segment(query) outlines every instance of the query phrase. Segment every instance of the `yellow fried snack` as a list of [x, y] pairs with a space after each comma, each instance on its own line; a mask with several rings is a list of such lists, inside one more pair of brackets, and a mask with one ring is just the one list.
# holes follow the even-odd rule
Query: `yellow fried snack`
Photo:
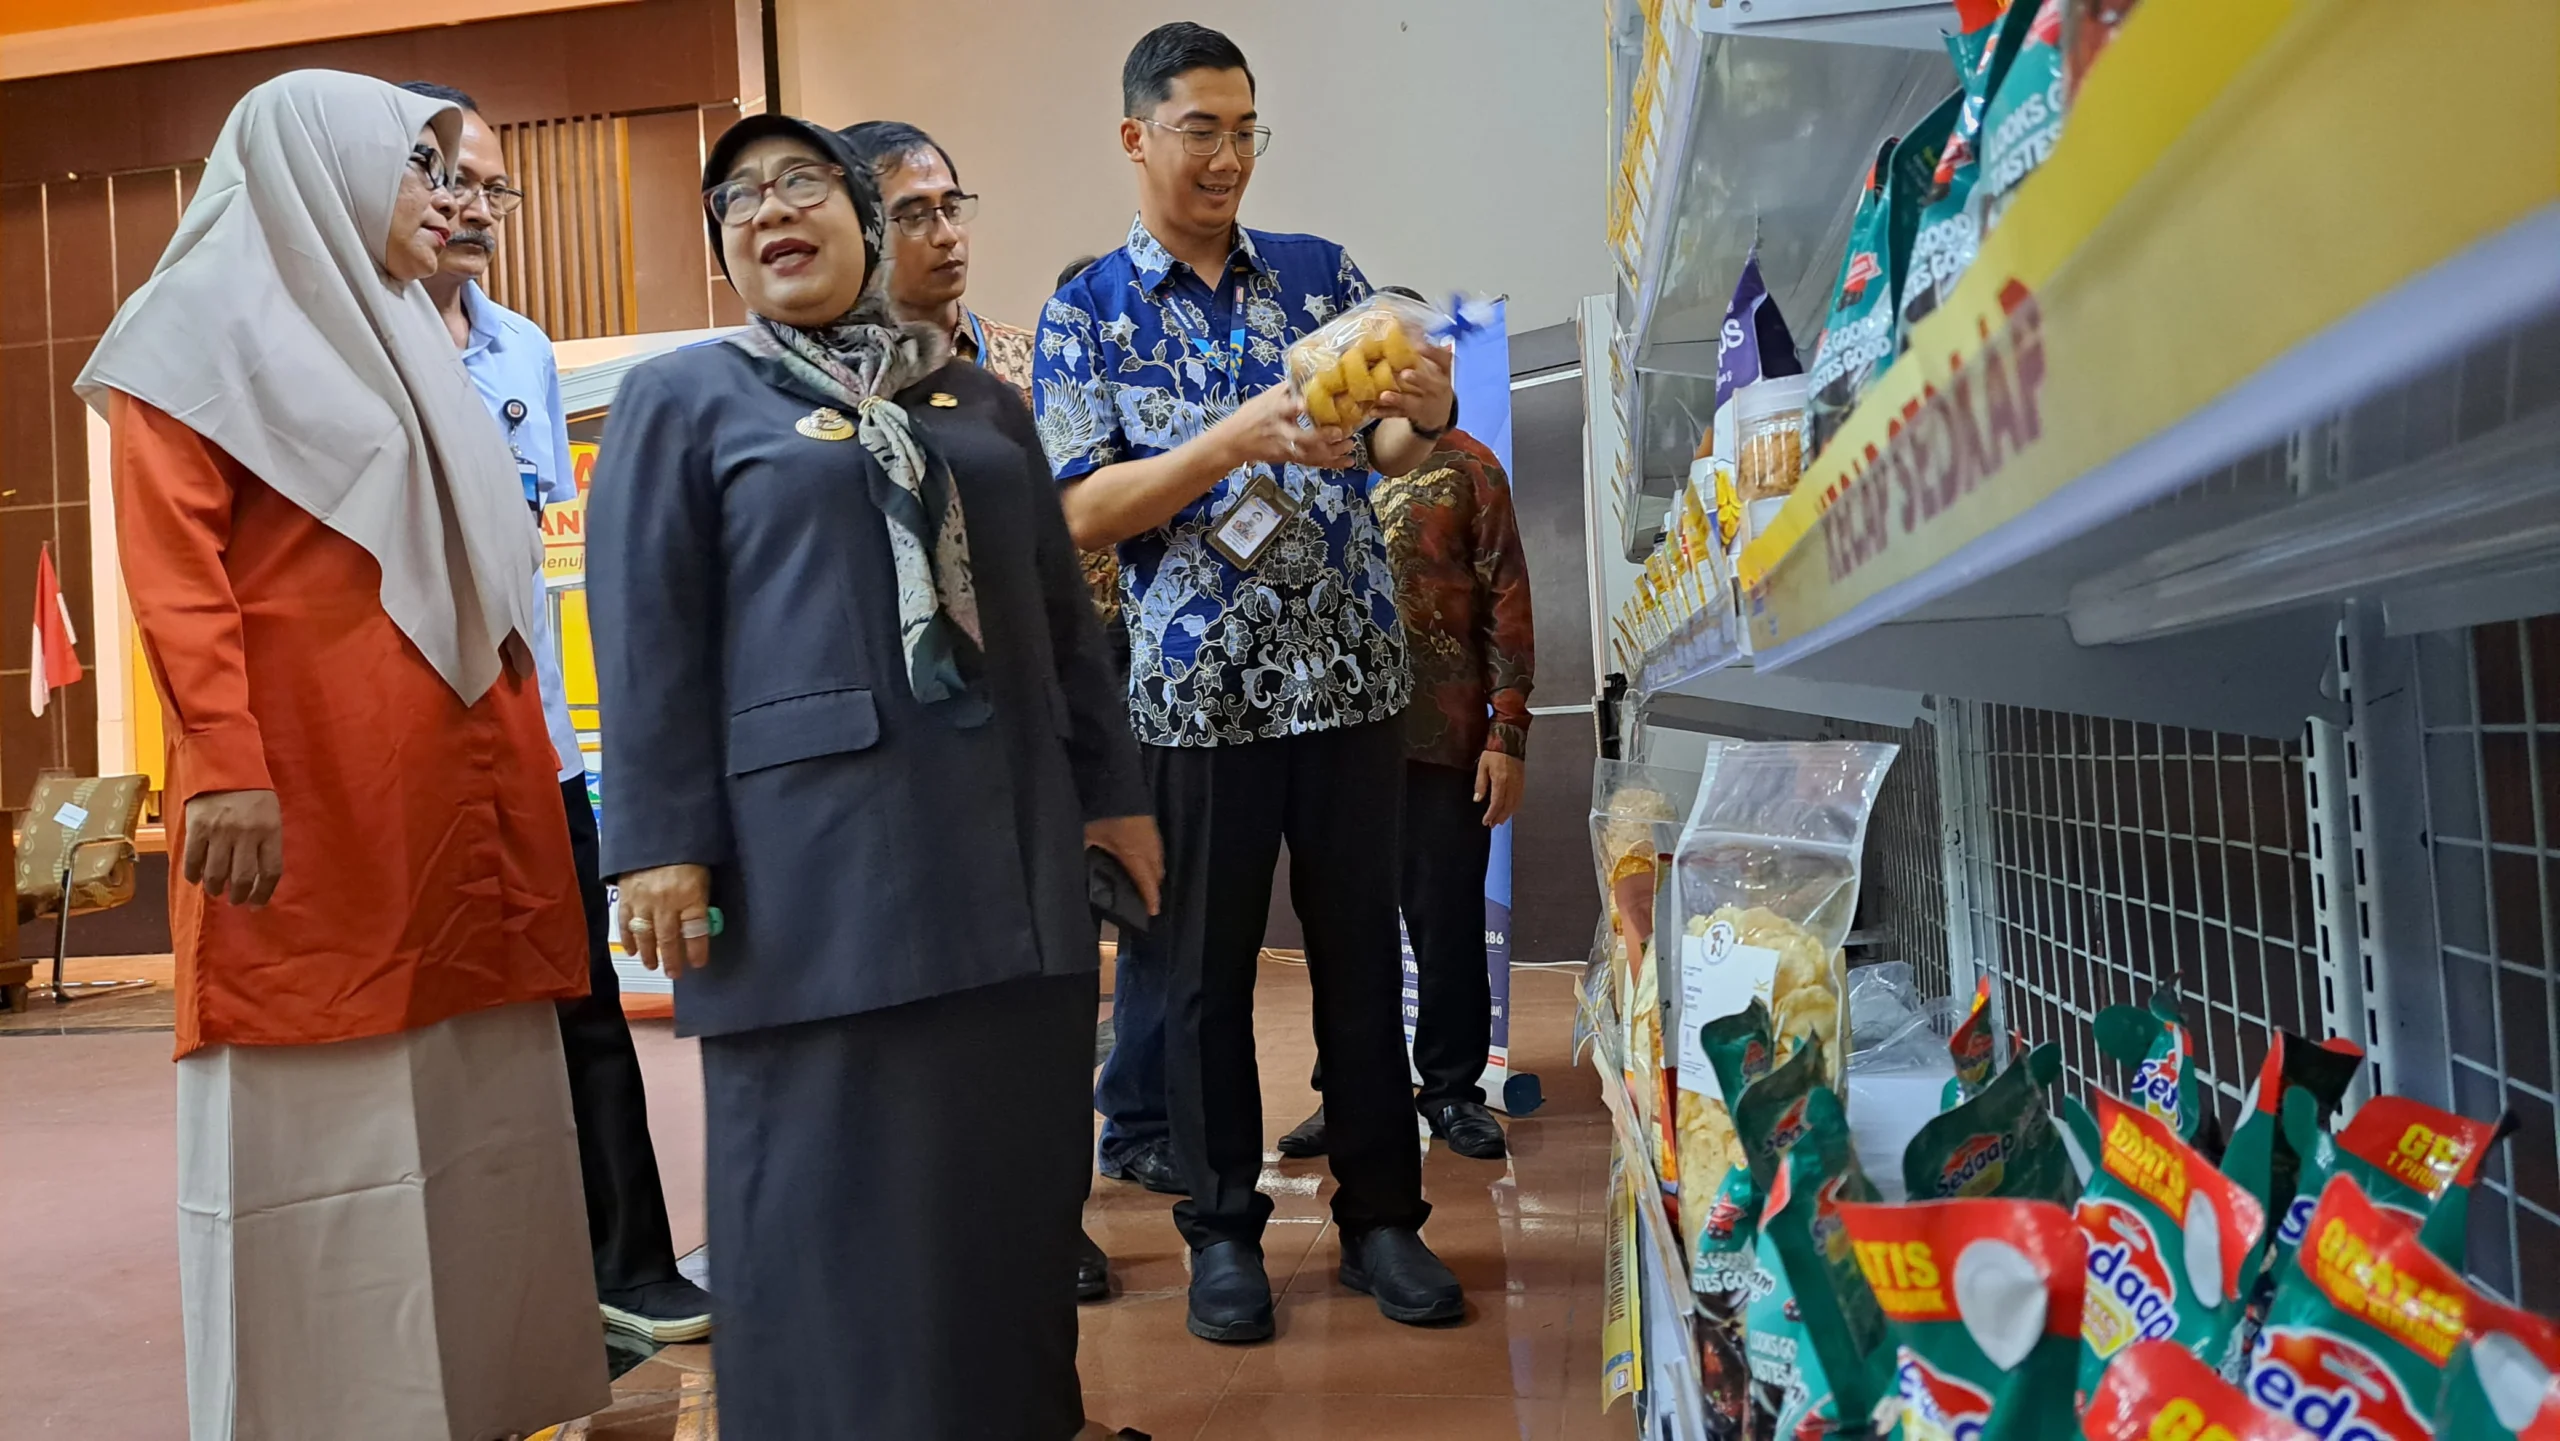
[[1344, 421], [1336, 406], [1337, 391], [1328, 385], [1310, 383], [1303, 388], [1302, 402], [1309, 417], [1321, 426], [1344, 427]]
[[1687, 1254], [1696, 1256], [1701, 1232], [1713, 1214], [1714, 1197], [1729, 1171], [1747, 1166], [1747, 1157], [1724, 1102], [1681, 1089], [1675, 1100], [1680, 1174], [1681, 1226]]
[[1420, 357], [1403, 323], [1387, 311], [1380, 310], [1373, 313], [1368, 325], [1369, 333], [1388, 365], [1396, 372], [1414, 368]]
[[1382, 394], [1395, 388], [1396, 384], [1396, 374], [1387, 361], [1380, 359], [1369, 368], [1372, 380]]
[[1370, 377], [1367, 358], [1364, 351], [1354, 348], [1343, 353], [1336, 365], [1342, 391], [1354, 403], [1364, 408], [1376, 400], [1377, 390]]

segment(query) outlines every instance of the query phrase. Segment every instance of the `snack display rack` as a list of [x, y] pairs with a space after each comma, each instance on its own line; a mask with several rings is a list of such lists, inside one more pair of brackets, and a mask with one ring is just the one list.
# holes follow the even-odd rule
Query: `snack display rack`
[[[1630, 693], [1619, 742], [1633, 758], [1671, 729], [1748, 735], [1751, 713], [1801, 712], [1810, 734], [1868, 736], [1855, 697], [1907, 696], [1919, 722], [1890, 728], [1927, 788], [1879, 811], [1871, 848], [1937, 875], [1894, 891], [1915, 912], [1867, 920], [1956, 995], [1996, 976], [2002, 1025], [2062, 1043], [2074, 1095], [2123, 1084], [2088, 1036], [2095, 1012], [2165, 986], [2187, 1007], [2208, 1092], [2233, 1114], [2278, 1031], [2355, 1038], [2369, 1057], [2356, 1088], [2522, 1123], [2473, 1204], [2467, 1272], [2484, 1289], [2548, 1313], [2559, 1306], [2560, 1205], [2560, 297], [2560, 12], [2537, 0], [2485, 5], [2455, 29], [2423, 7], [2244, 0], [2141, 0], [2071, 101], [2068, 125], [1939, 310], [1913, 328], [1774, 518], [1733, 555], [1724, 598], [1644, 637], [1610, 636]], [[1663, 45], [1689, 113], [1650, 118], [1657, 190], [1629, 199], [1646, 232], [1611, 304], [1585, 310], [1593, 402], [1592, 516], [1621, 518], [1628, 565], [1593, 568], [1598, 610], [1634, 604], [1638, 563], [1676, 534], [1679, 486], [1709, 411], [1718, 315], [1753, 252], [1809, 360], [1844, 247], [1861, 165], [1953, 83], [1933, 32], [1956, 25], [1952, 6], [1700, 3], [1694, 40]], [[1677, 1276], [1678, 1234], [1634, 1144], [1631, 1222]], [[1595, 1064], [1625, 1144], [1637, 1118], [1615, 1027], [1595, 1018]], [[1697, 1397], [1666, 1393], [1641, 1403], [1646, 1437], [1704, 1437]], [[2010, 382], [1997, 418], [1985, 377]]]

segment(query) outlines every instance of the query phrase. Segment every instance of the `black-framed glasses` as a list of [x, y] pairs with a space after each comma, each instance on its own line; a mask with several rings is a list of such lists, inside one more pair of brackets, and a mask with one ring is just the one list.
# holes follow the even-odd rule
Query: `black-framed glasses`
[[1142, 119], [1141, 124], [1180, 135], [1186, 152], [1196, 157], [1215, 157], [1223, 146], [1232, 141], [1239, 159], [1259, 157], [1267, 151], [1273, 133], [1268, 126], [1257, 125], [1233, 131], [1225, 131], [1206, 126], [1178, 126]]
[[444, 156], [434, 148], [423, 144], [412, 147], [407, 164], [416, 172], [431, 191], [452, 193], [452, 179]]
[[941, 204], [903, 208], [889, 218], [902, 235], [912, 238], [921, 238], [932, 230], [937, 218], [957, 227], [967, 224], [977, 214], [980, 197], [974, 194], [956, 194], [948, 197]]
[[704, 204], [713, 221], [724, 226], [743, 226], [749, 222], [769, 191], [795, 210], [805, 211], [824, 204], [845, 174], [841, 166], [811, 162], [792, 166], [768, 182], [736, 177], [704, 192]]
[[520, 208], [525, 198], [524, 192], [507, 185], [502, 181], [470, 182], [457, 179], [451, 181], [447, 188], [459, 207], [467, 209], [476, 199], [484, 203], [492, 216], [504, 220]]

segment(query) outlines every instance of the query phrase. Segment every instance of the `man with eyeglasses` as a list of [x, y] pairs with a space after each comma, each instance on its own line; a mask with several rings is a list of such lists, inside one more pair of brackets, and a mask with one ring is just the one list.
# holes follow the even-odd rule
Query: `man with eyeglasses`
[[[711, 1331], [710, 1298], [678, 1272], [660, 1176], [648, 1127], [644, 1084], [609, 953], [606, 893], [599, 872], [598, 832], [577, 735], [569, 714], [549, 603], [537, 575], [533, 610], [538, 681], [554, 746], [588, 929], [591, 994], [559, 1005], [599, 1299], [606, 1326], [658, 1344], [700, 1340]], [[459, 107], [463, 122], [447, 186], [459, 206], [456, 225], [425, 288], [444, 318], [470, 376], [516, 458], [525, 501], [538, 517], [542, 505], [577, 496], [556, 362], [550, 340], [532, 321], [492, 301], [479, 286], [497, 255], [499, 225], [520, 207], [525, 196], [508, 182], [503, 151], [472, 97], [450, 86], [410, 81], [403, 88]]]
[[1117, 544], [1132, 648], [1130, 707], [1154, 791], [1167, 866], [1160, 917], [1120, 953], [1114, 1018], [1149, 1009], [1164, 1018], [1166, 1071], [1160, 1096], [1108, 1069], [1097, 1097], [1109, 1140], [1159, 1106], [1190, 1196], [1174, 1212], [1193, 1254], [1187, 1327], [1205, 1340], [1243, 1343], [1273, 1334], [1273, 1306], [1260, 1240], [1273, 1202], [1257, 1190], [1264, 1145], [1251, 998], [1279, 849], [1288, 844], [1293, 899], [1306, 936], [1346, 1286], [1369, 1293], [1392, 1321], [1453, 1322], [1465, 1312], [1461, 1286], [1418, 1235], [1427, 1215], [1402, 1031], [1396, 854], [1404, 753], [1396, 725], [1412, 687], [1392, 578], [1369, 492], [1372, 469], [1398, 475], [1420, 466], [1456, 417], [1446, 348], [1434, 346], [1377, 399], [1378, 424], [1358, 435], [1309, 426], [1284, 376], [1286, 347], [1369, 294], [1361, 272], [1332, 241], [1241, 228], [1238, 208], [1268, 138], [1244, 53], [1217, 31], [1180, 21], [1143, 36], [1125, 62], [1120, 145], [1138, 183], [1139, 213], [1123, 245], [1062, 286], [1045, 307], [1035, 352], [1036, 423], [1078, 545]]

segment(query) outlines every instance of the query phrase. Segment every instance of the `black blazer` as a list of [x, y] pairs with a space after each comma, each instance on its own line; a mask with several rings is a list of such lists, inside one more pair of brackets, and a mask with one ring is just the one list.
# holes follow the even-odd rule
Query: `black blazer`
[[813, 440], [794, 426], [826, 400], [788, 390], [767, 364], [715, 342], [657, 357], [627, 377], [613, 407], [588, 503], [587, 572], [603, 721], [602, 867], [608, 877], [675, 862], [707, 865], [726, 924], [707, 967], [677, 980], [678, 1031], [707, 1036], [858, 1013], [1020, 977], [1091, 972], [1099, 964], [1081, 840], [1085, 820], [1151, 812], [1120, 690], [1028, 411], [1010, 386], [970, 365], [950, 364], [900, 397], [927, 445], [949, 464], [966, 513], [994, 717], [966, 731], [918, 705], [907, 683], [884, 520], [868, 496], [876, 463], [858, 440]]

